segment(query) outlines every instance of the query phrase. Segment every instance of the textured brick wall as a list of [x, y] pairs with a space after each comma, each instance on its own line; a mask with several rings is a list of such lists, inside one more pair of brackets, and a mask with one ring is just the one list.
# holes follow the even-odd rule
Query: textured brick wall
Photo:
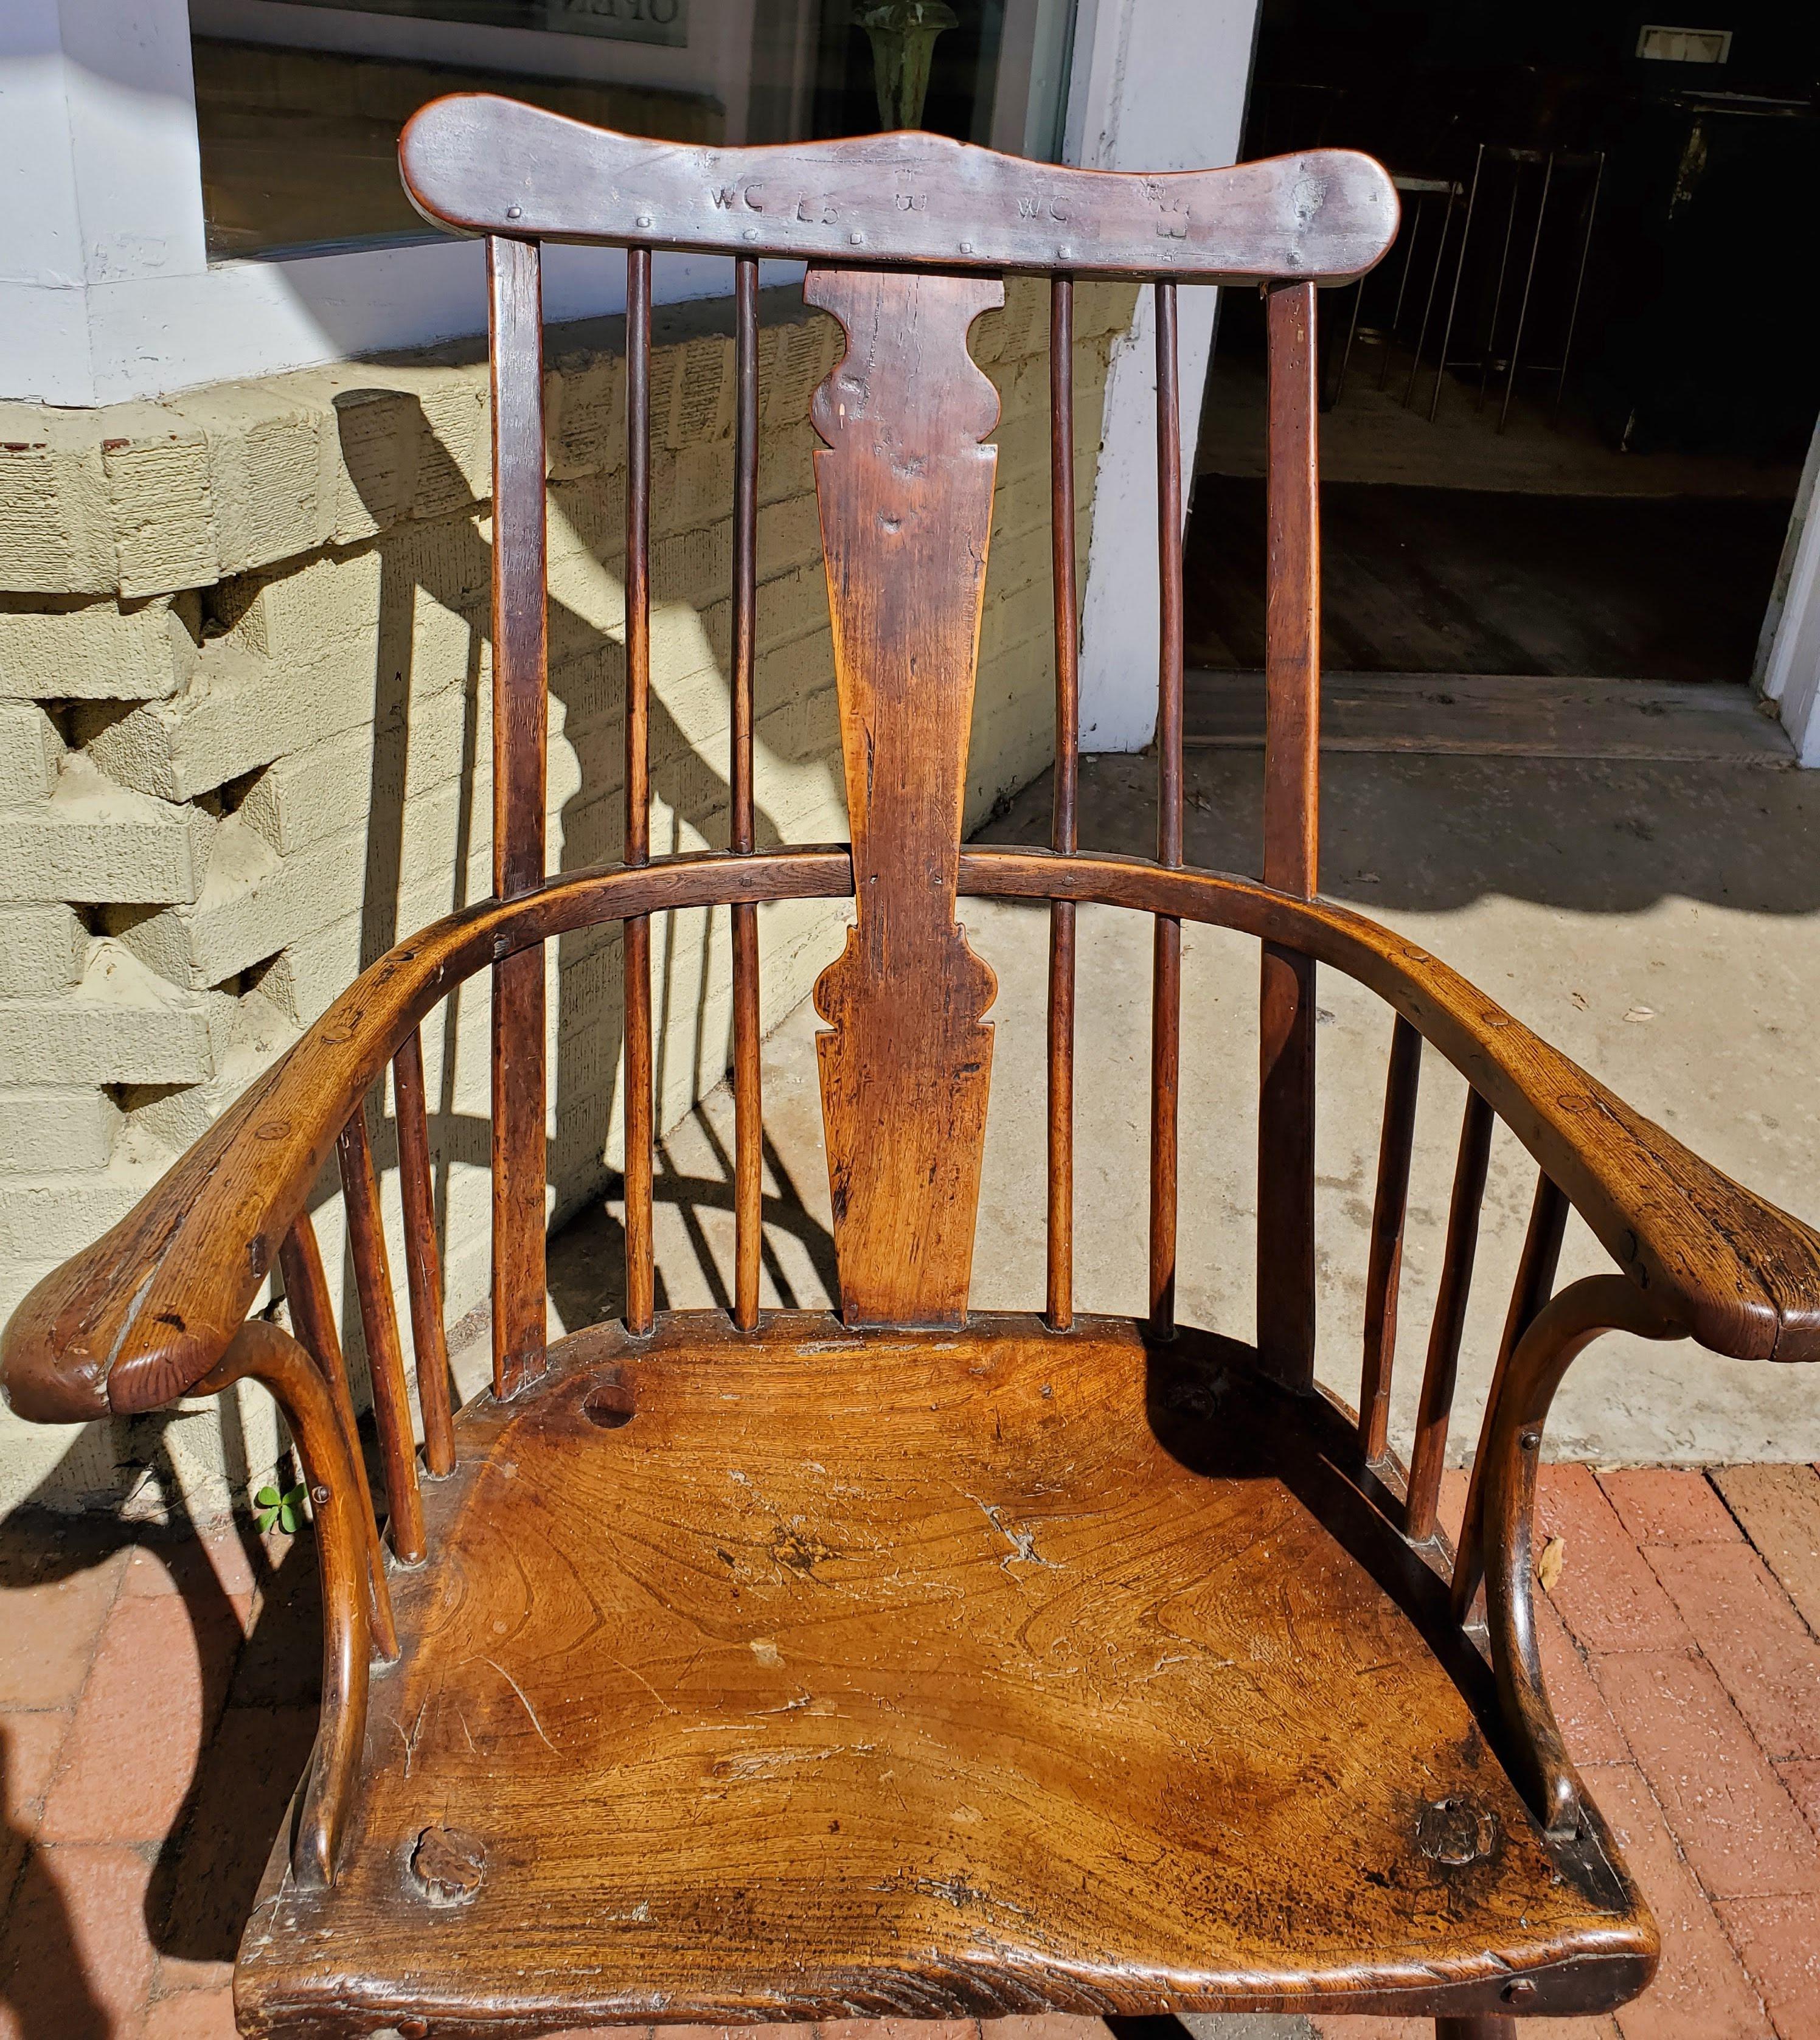
[[[0, 405], [0, 1315], [55, 1262], [108, 1227], [250, 1079], [393, 942], [490, 889], [488, 424], [484, 365], [467, 352], [383, 366], [355, 363], [88, 413]], [[653, 846], [661, 851], [725, 843], [733, 356], [718, 306], [670, 317], [653, 367]], [[553, 332], [550, 352], [551, 867], [612, 860], [620, 847], [623, 370], [617, 323]], [[828, 617], [812, 481], [808, 396], [836, 359], [838, 329], [778, 293], [762, 336], [757, 776], [760, 842], [827, 840], [845, 835]], [[1046, 293], [1017, 284], [974, 341], [1003, 398], [998, 492], [968, 793], [972, 820], [1044, 767], [1051, 744]], [[268, 1405], [249, 1391], [241, 1402], [84, 1433], [0, 1429], [0, 1503], [118, 1498], [154, 1509], [171, 1480], [205, 1513], [270, 1465], [277, 1445]], [[595, 931], [550, 950], [553, 1208], [558, 1216], [597, 1190], [616, 1153], [620, 963], [616, 931]], [[442, 1009], [425, 1030], [451, 1319], [485, 1294], [486, 1007], [484, 979]], [[657, 931], [660, 1118], [672, 1124], [724, 1071], [728, 1037], [725, 916], [690, 913]], [[835, 948], [840, 914], [826, 904], [789, 903], [763, 916], [765, 1011], [781, 1018]], [[1129, 292], [1079, 293], [1078, 493], [1091, 492], [1106, 357]], [[325, 1183], [318, 1209], [333, 1282], [346, 1294], [338, 1205]]]

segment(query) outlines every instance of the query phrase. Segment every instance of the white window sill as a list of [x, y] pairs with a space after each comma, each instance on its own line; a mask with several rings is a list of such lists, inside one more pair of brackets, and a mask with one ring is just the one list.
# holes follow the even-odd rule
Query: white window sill
[[[211, 264], [203, 272], [63, 285], [0, 280], [0, 314], [9, 333], [4, 397], [86, 407], [161, 396], [219, 382], [246, 380], [330, 362], [394, 354], [484, 332], [486, 316], [483, 243], [439, 238], [278, 258], [240, 257]], [[551, 324], [624, 311], [624, 264], [615, 251], [551, 245], [544, 259], [545, 318]], [[726, 259], [659, 255], [653, 266], [654, 301], [675, 303], [730, 293], [733, 265]], [[801, 265], [770, 261], [760, 266], [762, 286], [788, 284]]]

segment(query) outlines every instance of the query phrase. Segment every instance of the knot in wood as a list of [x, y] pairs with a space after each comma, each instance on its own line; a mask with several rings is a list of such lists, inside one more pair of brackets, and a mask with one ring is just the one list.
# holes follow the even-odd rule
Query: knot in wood
[[1496, 1817], [1489, 1812], [1460, 1798], [1445, 1798], [1424, 1803], [1417, 1821], [1417, 1845], [1422, 1855], [1449, 1867], [1462, 1867], [1491, 1854], [1497, 1835]]
[[485, 1848], [479, 1838], [469, 1832], [438, 1825], [429, 1826], [421, 1833], [411, 1859], [412, 1870], [432, 1904], [451, 1905], [470, 1901], [478, 1893], [484, 1878]]

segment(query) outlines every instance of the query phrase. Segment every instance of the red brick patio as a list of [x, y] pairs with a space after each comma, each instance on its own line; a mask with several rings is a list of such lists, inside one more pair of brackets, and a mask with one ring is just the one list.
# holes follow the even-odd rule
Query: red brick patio
[[[0, 1728], [5, 1764], [0, 1879], [8, 1894], [0, 1953], [0, 2040], [223, 2040], [234, 2031], [227, 1982], [233, 1943], [314, 1730], [318, 1668], [313, 1555], [224, 1532], [181, 1542], [86, 1520], [56, 1527], [44, 1518], [0, 1530]], [[1816, 2040], [1820, 2027], [1820, 1476], [1809, 1466], [1605, 1472], [1565, 1465], [1544, 1470], [1542, 1509], [1547, 1532], [1564, 1540], [1564, 1568], [1542, 1612], [1545, 1663], [1564, 1730], [1658, 1915], [1666, 1949], [1655, 1986], [1614, 2021], [1525, 2021], [1525, 2036], [1620, 2034], [1627, 2040]], [[1102, 2040], [1097, 2020], [999, 2021], [991, 2040]], [[821, 2040], [973, 2040], [974, 2027], [821, 2027]], [[1321, 2020], [1327, 2040], [1427, 2040], [1417, 2021]]]

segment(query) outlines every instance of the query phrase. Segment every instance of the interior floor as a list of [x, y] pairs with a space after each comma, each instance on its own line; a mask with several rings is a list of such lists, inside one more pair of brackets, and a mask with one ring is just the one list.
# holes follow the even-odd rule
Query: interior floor
[[[1327, 355], [1323, 388], [1328, 402], [1318, 421], [1323, 480], [1612, 497], [1757, 497], [1780, 503], [1784, 519], [1799, 481], [1799, 462], [1742, 453], [1689, 452], [1664, 446], [1647, 452], [1619, 451], [1601, 432], [1571, 381], [1557, 410], [1552, 379], [1523, 378], [1505, 419], [1500, 382], [1489, 379], [1482, 400], [1477, 373], [1450, 368], [1434, 402], [1434, 342], [1411, 386], [1412, 353], [1406, 345], [1384, 344], [1361, 329], [1341, 382], [1339, 355], [1350, 310], [1349, 293], [1330, 292], [1319, 300]], [[1266, 375], [1262, 355], [1226, 344], [1224, 332], [1205, 384], [1197, 456], [1197, 472], [1262, 477], [1265, 471]]]
[[[1700, 682], [1745, 680], [1750, 674], [1788, 514], [1785, 501], [1757, 496], [1609, 498], [1326, 479], [1322, 489], [1323, 663], [1331, 672], [1478, 674]], [[1197, 482], [1185, 559], [1186, 654], [1191, 665], [1251, 670], [1264, 664], [1265, 482], [1249, 476], [1203, 473]]]

